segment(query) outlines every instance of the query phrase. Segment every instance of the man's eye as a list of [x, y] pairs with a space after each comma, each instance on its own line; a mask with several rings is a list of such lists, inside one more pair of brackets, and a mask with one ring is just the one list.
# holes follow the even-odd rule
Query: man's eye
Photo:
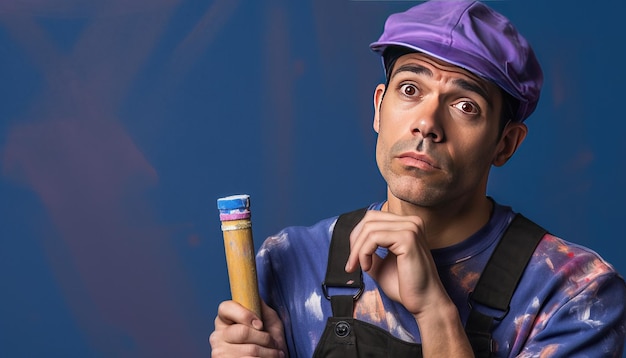
[[400, 89], [401, 93], [407, 96], [415, 96], [418, 92], [417, 88], [413, 85], [409, 84], [405, 84], [400, 87]]
[[479, 107], [473, 103], [472, 102], [464, 101], [460, 101], [452, 106], [456, 108], [467, 114], [479, 114], [480, 112]]

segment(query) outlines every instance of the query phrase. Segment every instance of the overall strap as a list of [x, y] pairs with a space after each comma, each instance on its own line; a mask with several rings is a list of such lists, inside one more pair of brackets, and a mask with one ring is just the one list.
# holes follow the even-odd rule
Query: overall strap
[[[522, 275], [536, 247], [547, 231], [522, 215], [517, 214], [507, 229], [503, 237], [497, 245], [480, 277], [474, 290], [468, 298], [471, 309], [465, 329], [476, 358], [490, 356], [494, 349], [492, 340], [491, 331], [494, 320], [501, 320], [508, 313], [510, 301]], [[352, 273], [345, 272], [345, 264], [350, 252], [349, 236], [356, 225], [361, 221], [367, 210], [363, 208], [339, 216], [334, 228], [330, 245], [326, 276], [322, 286], [324, 294], [331, 302], [333, 317], [352, 317], [354, 304], [363, 290], [362, 271], [359, 269]], [[329, 296], [328, 288], [354, 289], [354, 294]], [[492, 315], [482, 313], [475, 308], [478, 304], [500, 314]]]
[[[362, 277], [362, 271], [358, 269], [351, 273], [345, 272], [345, 265], [350, 253], [350, 245], [349, 236], [354, 228], [363, 218], [368, 208], [363, 208], [351, 212], [340, 215], [335, 224], [332, 235], [329, 251], [326, 275], [322, 287], [325, 297], [330, 300], [334, 317], [352, 317], [353, 313], [353, 303], [358, 299], [362, 292], [364, 287]], [[340, 288], [353, 289], [356, 293], [349, 295], [338, 295], [330, 296], [328, 292], [328, 288]]]
[[[492, 343], [491, 328], [494, 321], [503, 319], [508, 312], [511, 299], [525, 269], [536, 247], [547, 231], [522, 215], [517, 214], [507, 229], [503, 237], [496, 247], [480, 277], [474, 290], [469, 297], [469, 302], [471, 309], [465, 328], [468, 337], [476, 357], [489, 357], [494, 348]], [[491, 311], [500, 312], [493, 315], [481, 313], [476, 309], [476, 305], [486, 307]]]

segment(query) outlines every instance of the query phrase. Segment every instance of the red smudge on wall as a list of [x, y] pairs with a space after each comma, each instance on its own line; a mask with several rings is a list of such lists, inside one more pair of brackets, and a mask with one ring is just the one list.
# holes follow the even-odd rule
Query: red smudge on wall
[[298, 64], [292, 59], [289, 32], [288, 16], [285, 3], [281, 5], [273, 4], [267, 8], [264, 42], [269, 49], [270, 43], [272, 50], [264, 52], [265, 60], [264, 68], [265, 82], [271, 86], [266, 93], [265, 104], [265, 117], [272, 119], [264, 127], [263, 138], [268, 139], [262, 146], [268, 149], [264, 161], [272, 167], [266, 172], [279, 175], [272, 175], [280, 182], [273, 182], [274, 186], [282, 188], [283, 195], [272, 199], [274, 203], [273, 215], [283, 222], [287, 221], [289, 212], [287, 202], [292, 193], [293, 172], [294, 128], [294, 89], [299, 65], [303, 68], [304, 64]]
[[[52, 270], [79, 326], [95, 350], [114, 357], [198, 356], [207, 352], [206, 339], [198, 340], [197, 335], [207, 333], [194, 331], [184, 315], [194, 310], [190, 289], [166, 228], [158, 222], [145, 196], [147, 190], [157, 185], [158, 174], [115, 115], [134, 78], [138, 74], [175, 9], [178, 0], [149, 0], [126, 8], [121, 1], [97, 1], [86, 8], [78, 1], [66, 1], [54, 6], [51, 2], [3, 3], [0, 21], [42, 74], [43, 86], [40, 96], [32, 101], [30, 112], [9, 129], [2, 155], [2, 173], [29, 188], [38, 195], [57, 233], [43, 239], [56, 241], [44, 243]], [[58, 48], [51, 36], [34, 20], [35, 14], [51, 16], [85, 16], [85, 23], [69, 54]], [[215, 18], [215, 9], [232, 13], [232, 6], [224, 6], [224, 1], [215, 1], [208, 11]], [[208, 45], [206, 39], [193, 37], [185, 43], [187, 47], [198, 49], [192, 42], [200, 41], [200, 48]], [[58, 258], [59, 252], [67, 252], [67, 257]], [[60, 244], [65, 250], [55, 250]]]

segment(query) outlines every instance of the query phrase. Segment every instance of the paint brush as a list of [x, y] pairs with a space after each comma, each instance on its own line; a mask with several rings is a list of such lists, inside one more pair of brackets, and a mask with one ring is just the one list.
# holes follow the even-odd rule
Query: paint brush
[[217, 200], [217, 204], [220, 215], [221, 227], [223, 234], [226, 258], [232, 299], [255, 313], [258, 317], [262, 319], [257, 279], [255, 257], [251, 225], [250, 196], [245, 194], [225, 197]]

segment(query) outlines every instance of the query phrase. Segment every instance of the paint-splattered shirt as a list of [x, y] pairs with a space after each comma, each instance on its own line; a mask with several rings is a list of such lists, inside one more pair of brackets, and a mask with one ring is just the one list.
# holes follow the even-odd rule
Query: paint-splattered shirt
[[[502, 321], [496, 322], [492, 331], [498, 357], [621, 357], [624, 344], [626, 312], [626, 286], [622, 277], [593, 251], [547, 234], [537, 247], [511, 302], [511, 309]], [[337, 217], [332, 217], [309, 227], [289, 227], [264, 242], [257, 256], [259, 283], [262, 298], [278, 312], [285, 326], [285, 334], [291, 357], [311, 357], [324, 330], [326, 319], [332, 315], [330, 304], [323, 294], [321, 284], [325, 276], [330, 239]], [[515, 215], [511, 208], [495, 204], [491, 220], [476, 233], [457, 245], [431, 251], [442, 281], [449, 295], [457, 307], [464, 325], [469, 312], [467, 299], [496, 245]], [[355, 318], [377, 325], [403, 340], [420, 343], [421, 339], [415, 319], [402, 305], [389, 299], [370, 276], [364, 273], [365, 291], [355, 305]], [[382, 203], [371, 205], [370, 209], [379, 210]]]

